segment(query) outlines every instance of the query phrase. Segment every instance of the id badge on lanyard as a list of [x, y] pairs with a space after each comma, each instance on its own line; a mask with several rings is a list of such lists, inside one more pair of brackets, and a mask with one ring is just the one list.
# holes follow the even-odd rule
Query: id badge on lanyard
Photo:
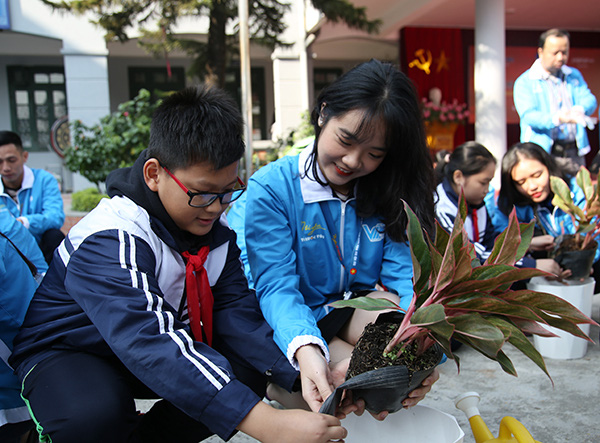
[[[361, 228], [359, 228], [357, 236], [351, 257], [350, 264], [349, 266], [346, 264], [339, 245], [332, 215], [325, 201], [320, 203], [325, 218], [329, 234], [337, 254], [338, 259], [345, 272], [346, 280], [346, 290], [344, 294], [345, 300], [351, 293], [350, 288], [354, 279], [354, 276], [358, 273], [357, 266], [358, 262], [361, 238]], [[362, 217], [360, 220], [360, 226], [362, 226]]]

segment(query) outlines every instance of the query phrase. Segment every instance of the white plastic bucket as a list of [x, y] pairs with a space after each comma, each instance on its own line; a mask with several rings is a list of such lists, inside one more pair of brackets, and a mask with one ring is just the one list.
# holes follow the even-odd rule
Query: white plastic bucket
[[361, 417], [351, 414], [342, 421], [342, 425], [348, 430], [348, 436], [344, 440], [348, 443], [414, 443], [418, 442], [437, 443], [462, 443], [464, 439], [464, 433], [453, 416], [430, 407], [418, 405], [409, 409], [403, 409], [390, 415], [383, 421], [377, 421], [366, 411]]
[[[592, 300], [595, 283], [594, 279], [588, 278], [581, 282], [566, 281], [567, 285], [555, 281], [551, 281], [541, 277], [535, 277], [527, 285], [528, 289], [552, 294], [569, 302], [587, 316], [591, 316], [592, 306]], [[543, 357], [558, 359], [576, 359], [584, 357], [587, 351], [587, 347], [588, 341], [556, 328], [544, 325], [542, 326], [557, 335], [559, 337], [544, 337], [534, 336], [534, 346]], [[578, 326], [584, 333], [589, 334], [590, 325], [587, 324]]]

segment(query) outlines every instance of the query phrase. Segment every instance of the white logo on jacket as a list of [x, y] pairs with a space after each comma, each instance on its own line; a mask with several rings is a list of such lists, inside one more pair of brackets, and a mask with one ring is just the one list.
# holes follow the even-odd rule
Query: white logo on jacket
[[384, 240], [384, 234], [385, 226], [383, 223], [379, 223], [372, 227], [365, 224], [362, 224], [363, 229], [365, 232], [370, 242], [379, 242]]

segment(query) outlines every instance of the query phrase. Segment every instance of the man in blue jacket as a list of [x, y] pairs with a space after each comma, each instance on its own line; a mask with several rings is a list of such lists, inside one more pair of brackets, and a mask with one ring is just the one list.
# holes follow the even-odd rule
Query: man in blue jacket
[[47, 262], [50, 263], [54, 251], [65, 236], [60, 229], [64, 223], [65, 215], [63, 209], [63, 203], [57, 180], [48, 171], [30, 168], [25, 165], [29, 153], [25, 151], [20, 136], [12, 131], [0, 131], [0, 208], [6, 207], [20, 223], [24, 225], [35, 238], [39, 245]]
[[586, 126], [593, 130], [595, 122], [590, 116], [595, 111], [597, 104], [596, 98], [589, 89], [580, 71], [566, 65], [569, 53], [569, 32], [558, 29], [550, 29], [541, 34], [538, 46], [538, 57], [529, 69], [516, 79], [514, 85], [513, 96], [515, 107], [519, 115], [521, 131], [520, 142], [532, 142], [541, 146], [548, 152], [558, 157], [570, 158], [579, 165], [585, 165], [585, 155], [591, 150], [586, 131]]

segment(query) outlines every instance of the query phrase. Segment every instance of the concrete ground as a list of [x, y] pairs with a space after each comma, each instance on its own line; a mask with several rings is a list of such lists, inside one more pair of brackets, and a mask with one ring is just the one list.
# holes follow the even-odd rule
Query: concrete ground
[[[481, 397], [479, 408], [481, 416], [496, 438], [501, 420], [506, 415], [516, 418], [529, 430], [534, 439], [542, 443], [600, 443], [600, 362], [599, 327], [591, 327], [590, 335], [596, 343], [588, 345], [587, 352], [583, 358], [570, 360], [546, 359], [547, 368], [554, 382], [554, 387], [546, 375], [534, 364], [520, 353], [507, 351], [518, 373], [516, 378], [503, 372], [497, 363], [491, 361], [469, 348], [461, 348], [457, 353], [460, 358], [460, 374], [454, 362], [449, 360], [440, 367], [441, 376], [433, 389], [421, 403], [447, 413], [455, 417], [465, 434], [464, 443], [476, 443], [468, 422], [463, 412], [455, 408], [454, 401], [461, 394], [471, 391], [478, 392]], [[594, 296], [592, 317], [600, 323], [600, 293]], [[241, 433], [230, 439], [231, 443], [252, 443], [258, 441]], [[427, 442], [402, 441], [402, 433], [399, 429], [396, 438], [381, 443], [433, 443]], [[218, 443], [224, 441], [214, 435], [205, 442]]]

